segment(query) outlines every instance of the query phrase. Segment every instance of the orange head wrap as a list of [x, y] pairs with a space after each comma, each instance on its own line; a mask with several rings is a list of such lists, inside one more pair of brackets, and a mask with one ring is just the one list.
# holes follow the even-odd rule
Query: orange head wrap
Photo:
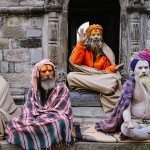
[[97, 24], [92, 24], [94, 25], [91, 25], [87, 28], [85, 32], [86, 32], [89, 37], [90, 35], [92, 30], [95, 29], [99, 29], [100, 31], [101, 36], [103, 33], [103, 29], [101, 25]]

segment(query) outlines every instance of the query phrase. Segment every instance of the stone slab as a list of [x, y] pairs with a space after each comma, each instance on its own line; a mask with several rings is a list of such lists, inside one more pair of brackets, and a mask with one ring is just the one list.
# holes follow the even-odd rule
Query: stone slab
[[[70, 94], [72, 106], [73, 107], [102, 107], [100, 100], [100, 95], [99, 93], [89, 92], [81, 92], [71, 91]], [[86, 111], [87, 109], [85, 108], [81, 109], [83, 110], [80, 109], [80, 111]], [[88, 111], [90, 109], [92, 108], [88, 108]], [[94, 113], [93, 110], [92, 112]], [[76, 109], [77, 112], [77, 108]]]
[[[149, 150], [150, 148], [150, 143], [139, 143], [141, 142], [137, 143], [108, 143], [92, 142], [76, 142], [75, 144], [69, 147], [65, 146], [62, 146], [58, 148], [52, 148], [52, 150]], [[22, 150], [22, 149], [14, 145], [10, 144], [7, 143], [3, 144], [0, 143], [0, 150]]]
[[72, 106], [79, 107], [85, 107], [89, 106], [93, 107], [102, 106], [100, 100], [100, 94], [95, 92], [87, 91], [77, 92], [79, 91], [71, 91], [70, 94], [72, 105]]

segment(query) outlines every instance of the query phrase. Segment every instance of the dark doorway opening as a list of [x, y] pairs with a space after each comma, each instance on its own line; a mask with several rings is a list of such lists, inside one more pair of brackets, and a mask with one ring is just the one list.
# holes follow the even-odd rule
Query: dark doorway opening
[[104, 33], [103, 35], [104, 41], [113, 51], [115, 55], [116, 59], [116, 63], [118, 64], [119, 58], [119, 34], [120, 14], [120, 7], [119, 0], [71, 0], [69, 1], [68, 10], [68, 56], [69, 57], [73, 48], [76, 44], [77, 40], [77, 34], [76, 34], [78, 29], [83, 23], [88, 22], [90, 23], [88, 24], [93, 24], [93, 23], [102, 25], [103, 29], [104, 29]]

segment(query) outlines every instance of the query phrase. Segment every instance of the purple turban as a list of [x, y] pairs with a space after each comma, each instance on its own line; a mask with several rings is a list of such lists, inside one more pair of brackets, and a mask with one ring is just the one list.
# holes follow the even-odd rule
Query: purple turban
[[134, 55], [130, 57], [133, 58], [130, 64], [130, 68], [131, 68], [133, 72], [135, 68], [135, 67], [139, 60], [145, 60], [149, 62], [150, 64], [150, 50], [148, 49], [144, 50], [138, 52], [134, 54], [132, 54]]
[[150, 50], [146, 49], [147, 50], [140, 51], [138, 55], [141, 59], [148, 61], [150, 64]]

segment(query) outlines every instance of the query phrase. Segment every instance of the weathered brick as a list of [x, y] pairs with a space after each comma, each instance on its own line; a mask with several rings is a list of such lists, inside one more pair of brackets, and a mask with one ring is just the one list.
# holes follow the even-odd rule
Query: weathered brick
[[3, 28], [2, 35], [3, 37], [12, 38], [24, 38], [25, 36], [25, 30], [24, 32], [23, 28], [12, 27], [6, 26], [4, 27]]
[[35, 17], [34, 20], [34, 27], [37, 28], [38, 28], [42, 29], [43, 27], [43, 16], [41, 17]]
[[23, 6], [28, 6], [26, 5], [32, 6], [36, 6], [34, 5], [38, 6], [42, 6], [44, 3], [44, 1], [40, 0], [23, 0], [25, 1], [20, 1], [20, 5]]
[[20, 40], [20, 46], [24, 48], [33, 48], [42, 47], [42, 41], [43, 40], [39, 39], [33, 37], [33, 38], [26, 39], [24, 40]]
[[17, 62], [18, 61], [22, 62], [23, 61], [28, 61], [28, 49], [19, 49], [21, 50], [15, 49], [17, 50], [5, 50], [4, 53], [4, 60]]
[[34, 64], [40, 61], [41, 59], [42, 61], [42, 48], [37, 48], [35, 49], [29, 49], [30, 53], [30, 58], [31, 56], [30, 61], [31, 62], [29, 63]]
[[3, 50], [0, 50], [0, 60], [1, 62], [3, 58], [2, 51]]
[[2, 28], [0, 28], [0, 38], [2, 38]]
[[20, 44], [20, 40], [18, 39], [11, 39], [11, 45], [12, 49], [17, 49], [21, 48]]
[[30, 86], [30, 78], [31, 74], [23, 73], [17, 74], [19, 73], [6, 73], [8, 74], [3, 74], [3, 75], [6, 80], [10, 85], [10, 87], [19, 88], [29, 88]]
[[11, 17], [7, 19], [6, 25], [10, 26], [14, 26], [15, 27], [19, 26], [20, 21], [20, 17]]
[[150, 46], [150, 40], [146, 40], [146, 45], [148, 46], [145, 46], [149, 48]]
[[6, 62], [2, 61], [1, 64], [1, 73], [7, 73], [8, 71], [8, 62]]
[[4, 6], [2, 7], [6, 6], [4, 7], [11, 6], [15, 6], [19, 5], [19, 1], [21, 0], [0, 0], [0, 6]]
[[9, 47], [9, 39], [1, 38], [0, 41], [0, 49], [8, 49]]
[[1, 17], [0, 20], [0, 29], [3, 25], [3, 21]]
[[20, 26], [26, 28], [33, 28], [34, 26], [34, 18], [30, 18], [26, 16], [27, 17], [21, 17], [20, 20]]
[[16, 88], [10, 88], [10, 91], [12, 95], [23, 95], [24, 93], [24, 89]]
[[19, 63], [15, 63], [15, 72], [20, 73], [31, 73], [32, 71], [32, 66], [28, 64], [30, 63], [28, 62], [23, 62]]
[[26, 29], [26, 37], [28, 38], [33, 37], [37, 37], [37, 38], [42, 36], [42, 30], [38, 29]]
[[14, 62], [9, 62], [8, 65], [8, 69], [10, 73], [14, 73], [15, 71], [14, 67], [15, 69]]

